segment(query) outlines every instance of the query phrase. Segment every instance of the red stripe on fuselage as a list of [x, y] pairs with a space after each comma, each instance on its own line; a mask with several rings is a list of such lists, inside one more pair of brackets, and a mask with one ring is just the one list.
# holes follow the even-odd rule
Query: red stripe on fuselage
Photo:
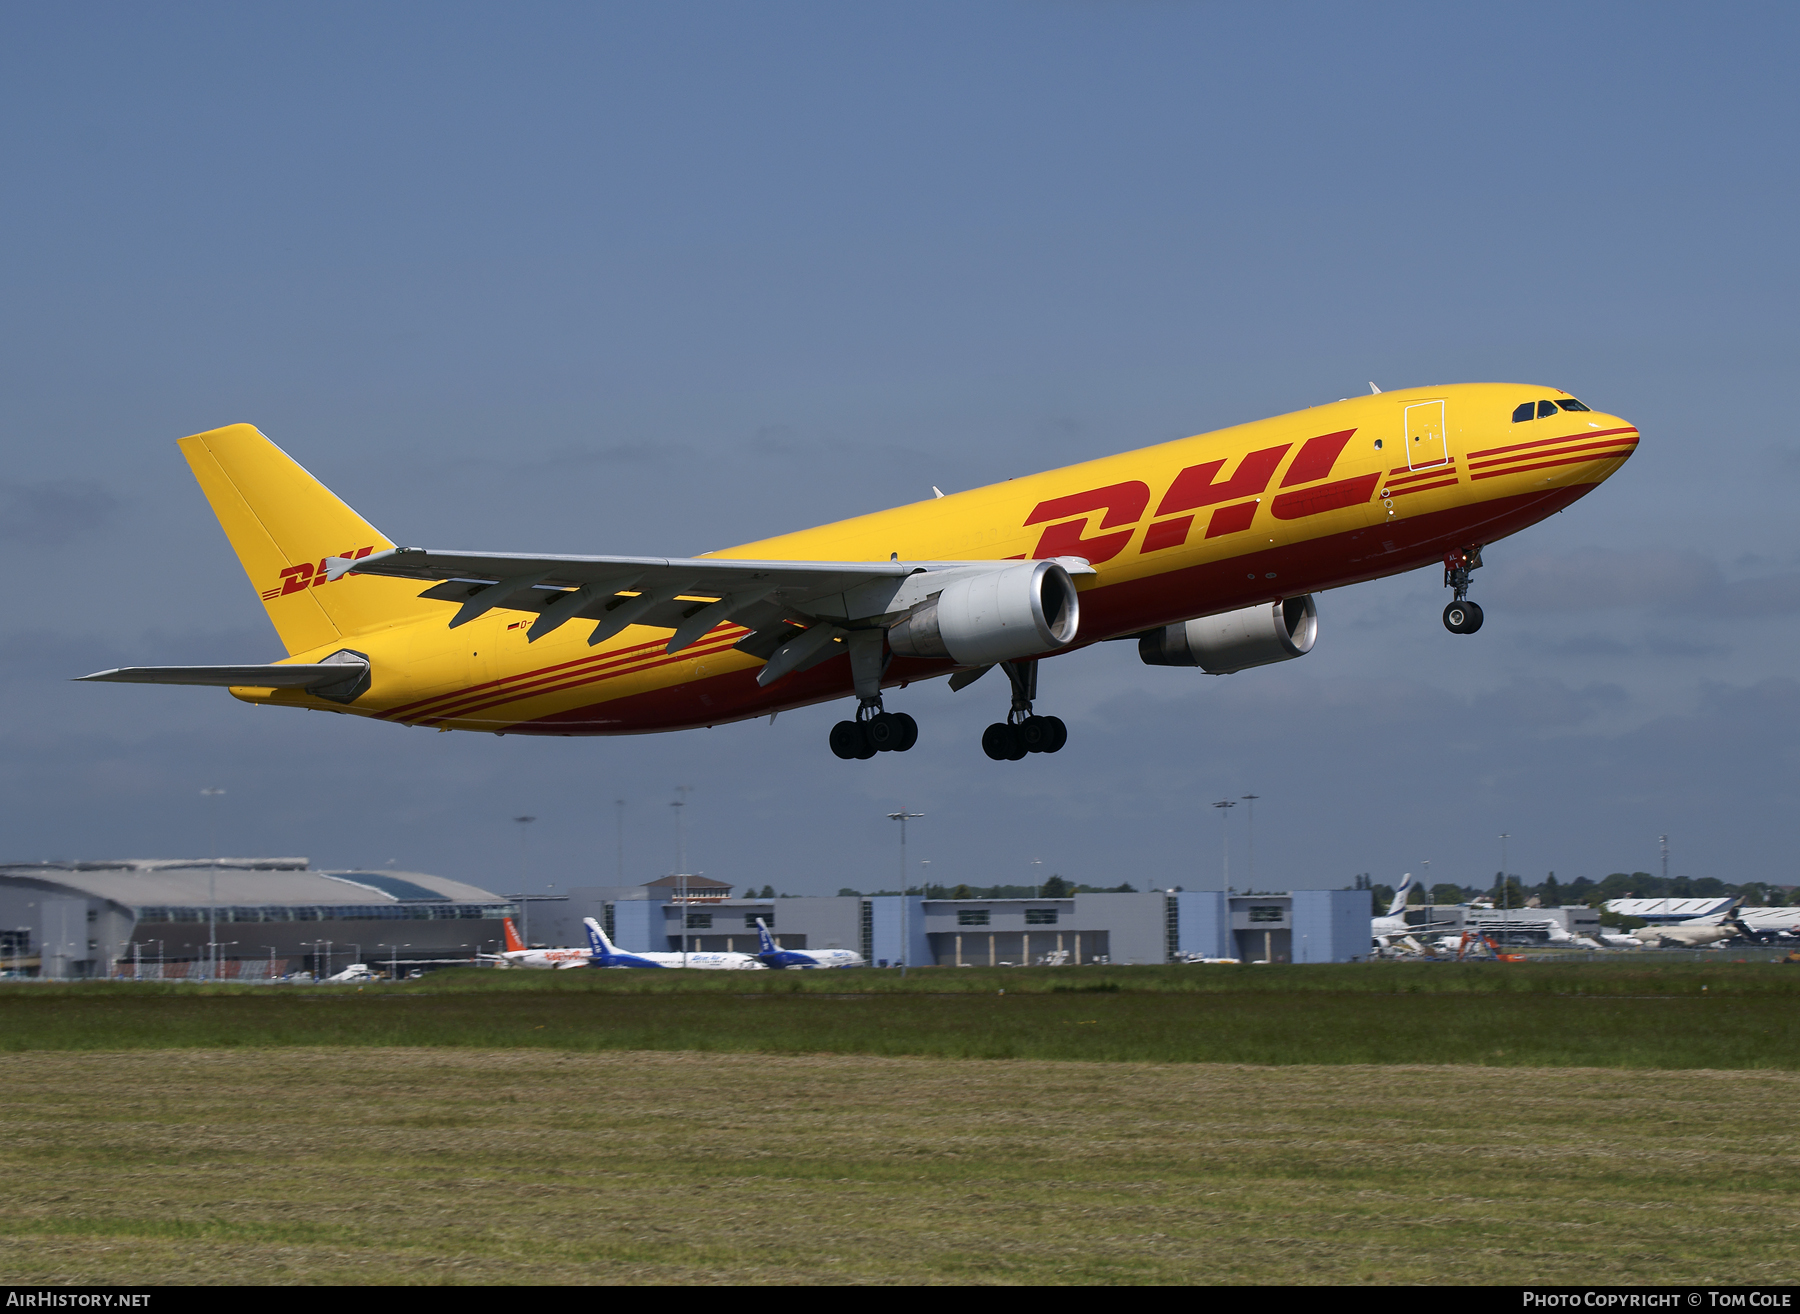
[[[590, 671], [607, 669], [618, 663], [634, 660], [653, 651], [666, 649], [667, 639], [659, 639], [616, 650], [612, 650], [501, 677], [481, 683], [434, 695], [379, 713], [377, 719], [398, 718], [422, 712], [438, 704], [453, 702], [488, 691], [506, 692], [503, 686], [509, 687], [581, 668]], [[747, 631], [743, 627], [732, 625], [722, 638], [736, 642]], [[707, 651], [713, 651], [721, 640], [710, 641], [703, 639], [699, 643], [708, 643]]]
[[1468, 459], [1473, 460], [1483, 457], [1559, 443], [1569, 442], [1579, 438], [1597, 438], [1616, 434], [1631, 433], [1635, 435], [1638, 431], [1632, 425], [1619, 428], [1586, 432], [1576, 432], [1571, 434], [1474, 452], [1468, 453]]
[[1398, 497], [1432, 489], [1457, 485], [1459, 481], [1455, 476], [1428, 483], [1416, 484], [1400, 488], [1394, 488], [1391, 492], [1391, 497]]
[[1457, 473], [1453, 462], [1406, 475], [1400, 478], [1392, 478], [1388, 480], [1389, 487], [1397, 487], [1423, 480], [1440, 478]]
[[1634, 446], [1636, 441], [1614, 437], [1578, 443], [1570, 442], [1562, 445], [1542, 448], [1484, 461], [1471, 461], [1470, 470], [1484, 469], [1530, 461], [1549, 456], [1558, 456], [1575, 452]]
[[661, 651], [666, 643], [636, 645], [628, 651], [631, 656], [601, 663], [573, 663], [547, 669], [527, 682], [511, 684], [504, 689], [466, 690], [439, 696], [430, 710], [414, 711], [401, 719], [421, 724], [459, 718], [511, 702], [600, 682], [721, 652], [732, 646], [730, 635], [711, 644], [697, 644], [671, 656]]
[[524, 690], [510, 690], [498, 697], [490, 697], [477, 702], [445, 707], [425, 715], [412, 718], [421, 725], [470, 717], [498, 706], [596, 684], [724, 651], [728, 644], [702, 650], [690, 648], [672, 656], [646, 657], [628, 666], [615, 667], [598, 673], [584, 672], [559, 679], [553, 678], [538, 682]]
[[[1580, 455], [1563, 457], [1559, 459], [1543, 460], [1521, 465], [1509, 465], [1504, 468], [1471, 474], [1471, 480], [1481, 480], [1539, 469], [1569, 464], [1585, 463], [1609, 459], [1609, 454], [1588, 452]], [[1621, 460], [1630, 453], [1621, 448], [1617, 453]]]

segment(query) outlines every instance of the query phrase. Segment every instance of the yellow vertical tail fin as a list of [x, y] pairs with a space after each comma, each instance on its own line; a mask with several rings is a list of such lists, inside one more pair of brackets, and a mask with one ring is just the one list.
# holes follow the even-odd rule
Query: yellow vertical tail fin
[[323, 561], [328, 556], [359, 557], [394, 545], [253, 426], [239, 424], [183, 438], [178, 444], [290, 655], [427, 615], [443, 606], [417, 598], [417, 584], [395, 579], [351, 574], [328, 582]]

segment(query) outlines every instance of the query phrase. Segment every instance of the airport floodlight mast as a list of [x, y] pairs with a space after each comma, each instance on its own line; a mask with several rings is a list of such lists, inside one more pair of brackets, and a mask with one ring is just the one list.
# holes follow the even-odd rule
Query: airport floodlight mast
[[1228, 810], [1236, 806], [1235, 802], [1230, 800], [1221, 800], [1212, 805], [1218, 810], [1221, 817], [1222, 853], [1222, 886], [1228, 894], [1230, 890], [1229, 875], [1229, 832], [1227, 823], [1229, 814]]
[[219, 859], [217, 816], [218, 804], [216, 800], [227, 792], [222, 788], [205, 787], [200, 790], [201, 797], [214, 800], [208, 807], [210, 842], [212, 861], [209, 870], [209, 954], [205, 980], [217, 976], [216, 951], [212, 946], [216, 939], [216, 877]]
[[[534, 816], [517, 816], [511, 819], [520, 825], [521, 846], [520, 851], [520, 872], [519, 887], [521, 891], [527, 891], [528, 863], [528, 837], [529, 825], [538, 819]], [[531, 942], [529, 931], [529, 903], [524, 901], [521, 905], [521, 918], [524, 943], [529, 946]]]
[[888, 815], [888, 819], [900, 822], [900, 920], [901, 940], [900, 963], [902, 979], [906, 978], [909, 956], [907, 891], [906, 824], [908, 820], [921, 818], [926, 814], [909, 812], [903, 809]]
[[676, 885], [674, 893], [680, 913], [682, 968], [688, 967], [688, 901], [689, 897], [688, 876], [685, 843], [685, 809], [687, 805], [687, 796], [693, 792], [694, 786], [684, 784], [673, 787], [681, 797], [671, 802], [671, 807], [675, 809], [677, 836], [677, 862], [675, 872]]
[[408, 941], [402, 945], [376, 945], [376, 949], [387, 949], [387, 980], [394, 981], [400, 980], [400, 949], [412, 949], [412, 941]]
[[1501, 847], [1501, 868], [1499, 876], [1499, 883], [1502, 908], [1508, 907], [1509, 893], [1507, 883], [1507, 842], [1511, 837], [1511, 833], [1501, 833], [1498, 837]]
[[1247, 855], [1248, 883], [1253, 890], [1256, 886], [1254, 855], [1254, 803], [1260, 796], [1253, 794], [1247, 794], [1240, 797], [1247, 805]]
[[615, 804], [617, 824], [616, 845], [617, 849], [617, 883], [621, 888], [624, 884], [624, 820], [626, 799], [621, 798], [615, 800]]
[[1664, 894], [1667, 895], [1667, 884], [1669, 877], [1669, 851], [1668, 836], [1664, 834], [1659, 836], [1659, 842], [1662, 878], [1664, 883]]

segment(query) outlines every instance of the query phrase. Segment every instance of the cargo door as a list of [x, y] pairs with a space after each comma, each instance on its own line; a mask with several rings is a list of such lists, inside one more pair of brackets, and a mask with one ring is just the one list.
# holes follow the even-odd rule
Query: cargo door
[[1405, 437], [1409, 468], [1415, 470], [1444, 464], [1449, 460], [1445, 420], [1445, 401], [1439, 400], [1408, 405], [1405, 409]]

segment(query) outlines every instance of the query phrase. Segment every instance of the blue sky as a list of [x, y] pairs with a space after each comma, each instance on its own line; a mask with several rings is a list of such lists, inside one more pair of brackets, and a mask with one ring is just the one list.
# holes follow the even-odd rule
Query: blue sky
[[[1670, 833], [1675, 873], [1799, 882], [1788, 820], [1796, 783], [1800, 450], [1790, 422], [1795, 364], [1795, 12], [1789, 7], [762, 3], [659, 5], [14, 6], [0, 20], [0, 539], [7, 561], [0, 654], [0, 858], [204, 853], [200, 787], [226, 786], [220, 841], [229, 852], [306, 853], [322, 864], [411, 866], [509, 889], [521, 878], [517, 814], [533, 813], [528, 885], [611, 883], [620, 797], [629, 881], [674, 865], [673, 785], [691, 784], [690, 864], [724, 879], [813, 893], [895, 880], [894, 808], [927, 812], [909, 838], [936, 880], [1218, 883], [1218, 798], [1258, 793], [1258, 883], [1316, 887], [1430, 867], [1433, 880], [1490, 880], [1507, 830], [1511, 869], [1536, 879], [1656, 868], [1656, 835]], [[844, 765], [823, 747], [835, 706], [729, 728], [647, 738], [536, 741], [436, 734], [241, 706], [219, 692], [71, 685], [67, 677], [113, 664], [269, 660], [280, 648], [172, 442], [221, 423], [254, 422], [396, 540], [476, 549], [685, 554], [1346, 396], [1382, 386], [1496, 379], [1555, 384], [1640, 424], [1646, 439], [1624, 472], [1563, 515], [1490, 549], [1475, 592], [1489, 619], [1474, 639], [1446, 635], [1432, 571], [1322, 595], [1320, 643], [1305, 660], [1224, 678], [1140, 666], [1124, 644], [1048, 663], [1041, 700], [1072, 727], [1060, 756], [994, 765], [977, 747], [999, 694], [918, 686], [892, 702], [921, 720], [918, 750]], [[1235, 879], [1247, 863], [1242, 811], [1232, 818]]]

